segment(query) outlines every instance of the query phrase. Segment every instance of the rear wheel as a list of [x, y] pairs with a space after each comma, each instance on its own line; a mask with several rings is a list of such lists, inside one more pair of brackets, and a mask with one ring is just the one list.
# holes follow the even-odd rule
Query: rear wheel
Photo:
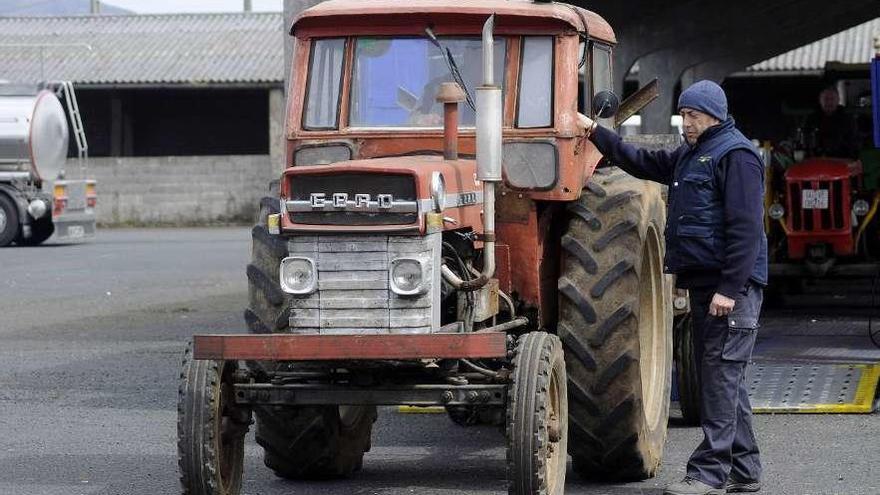
[[520, 337], [514, 354], [510, 385], [508, 389], [507, 420], [507, 452], [509, 495], [558, 495], [564, 492], [567, 456], [567, 422], [568, 417], [565, 363], [561, 344], [557, 337], [543, 332], [530, 332]]
[[[256, 407], [256, 440], [264, 448], [264, 463], [279, 476], [292, 479], [337, 477], [349, 475], [361, 468], [363, 455], [370, 447], [372, 425], [377, 417], [376, 406], [345, 406], [279, 407]], [[244, 316], [250, 333], [288, 333], [289, 300], [279, 285], [279, 263], [288, 254], [286, 242], [283, 238], [269, 234], [266, 228], [266, 216], [278, 213], [278, 197], [266, 197], [261, 200], [260, 216], [252, 231], [252, 259], [247, 268], [249, 291], [249, 305]], [[269, 362], [249, 362], [247, 366], [259, 376], [266, 376], [285, 364]]]
[[178, 402], [178, 461], [183, 495], [238, 495], [241, 489], [244, 453], [244, 439], [251, 421], [250, 411], [235, 404], [232, 376], [236, 368], [235, 362], [192, 360], [192, 348], [190, 343], [185, 353], [182, 368]]
[[289, 479], [333, 478], [347, 476], [361, 469], [364, 452], [369, 450], [372, 425], [376, 418], [376, 408], [371, 406], [322, 406], [318, 407], [291, 407], [278, 411], [271, 411], [267, 408], [257, 409], [256, 441], [265, 449], [264, 462], [278, 476]]
[[575, 471], [587, 478], [640, 479], [653, 476], [659, 467], [666, 435], [671, 383], [672, 341], [671, 282], [662, 270], [664, 244], [661, 233], [665, 223], [665, 207], [658, 184], [634, 179], [616, 168], [598, 171], [578, 201], [570, 205], [571, 220], [561, 241], [563, 266], [559, 282], [560, 304], [558, 331], [565, 349], [568, 380], [571, 442], [569, 448]]
[[688, 314], [679, 318], [676, 322], [674, 332], [674, 341], [675, 364], [680, 406], [684, 423], [690, 426], [700, 425], [700, 374], [696, 359], [692, 316]]
[[17, 236], [20, 228], [18, 210], [16, 204], [7, 195], [0, 193], [0, 247], [9, 246]]

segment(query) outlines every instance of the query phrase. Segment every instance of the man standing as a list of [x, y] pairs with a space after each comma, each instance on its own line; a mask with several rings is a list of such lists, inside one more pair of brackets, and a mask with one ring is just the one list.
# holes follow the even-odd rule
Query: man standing
[[761, 465], [751, 419], [751, 409], [744, 380], [746, 366], [754, 346], [764, 287], [767, 282], [767, 242], [764, 230], [763, 197], [764, 172], [762, 161], [755, 148], [735, 127], [734, 120], [728, 116], [726, 95], [720, 86], [710, 81], [698, 81], [680, 95], [678, 108], [683, 120], [685, 143], [673, 152], [649, 152], [624, 143], [618, 135], [581, 115], [589, 137], [606, 158], [637, 178], [655, 181], [668, 186], [668, 218], [665, 233], [666, 244], [665, 271], [676, 275], [677, 287], [689, 289], [693, 320], [697, 365], [701, 372], [701, 415], [704, 438], [689, 460], [686, 477], [680, 482], [670, 485], [664, 493], [670, 495], [712, 495], [734, 492], [756, 492], [760, 490]]

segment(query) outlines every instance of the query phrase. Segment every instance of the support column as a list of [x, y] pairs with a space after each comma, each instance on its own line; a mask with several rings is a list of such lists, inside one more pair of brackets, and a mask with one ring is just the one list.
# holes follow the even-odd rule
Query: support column
[[625, 81], [631, 68], [640, 57], [644, 56], [646, 52], [637, 50], [632, 44], [616, 46], [613, 53], [614, 73], [614, 91], [619, 97], [623, 98]]
[[639, 59], [639, 85], [644, 86], [655, 78], [659, 78], [659, 97], [641, 111], [641, 134], [671, 134], [670, 118], [675, 112], [675, 89], [686, 66], [685, 57], [679, 56], [675, 50], [660, 50]]
[[268, 93], [269, 117], [269, 152], [272, 174], [274, 176], [280, 175], [286, 167], [285, 146], [286, 141], [285, 136], [285, 117], [286, 111], [284, 91], [280, 87], [270, 89]]
[[285, 41], [284, 58], [285, 62], [284, 71], [284, 94], [287, 94], [288, 82], [292, 60], [293, 48], [293, 38], [289, 35], [289, 31], [296, 16], [302, 11], [321, 2], [323, 0], [283, 0], [283, 7], [284, 29]]
[[110, 156], [118, 157], [122, 155], [123, 137], [123, 117], [122, 102], [118, 90], [112, 92], [110, 103], [111, 105], [110, 132]]

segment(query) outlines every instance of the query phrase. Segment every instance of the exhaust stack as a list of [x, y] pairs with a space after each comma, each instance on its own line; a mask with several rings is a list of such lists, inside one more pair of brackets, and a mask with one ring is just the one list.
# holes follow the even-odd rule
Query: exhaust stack
[[494, 83], [494, 39], [493, 35], [495, 15], [493, 14], [484, 24], [482, 32], [482, 42], [483, 84], [476, 89], [476, 143], [477, 177], [482, 182], [484, 202], [483, 207], [484, 244], [483, 269], [477, 279], [466, 281], [461, 279], [445, 265], [442, 266], [442, 274], [447, 281], [457, 289], [468, 291], [474, 291], [484, 286], [494, 274], [495, 268], [495, 198], [496, 184], [502, 180], [501, 162], [502, 154], [502, 88]]

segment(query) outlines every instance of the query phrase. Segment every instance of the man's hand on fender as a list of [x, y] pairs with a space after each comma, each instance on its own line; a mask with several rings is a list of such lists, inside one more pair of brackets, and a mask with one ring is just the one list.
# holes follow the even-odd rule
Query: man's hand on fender
[[732, 310], [735, 304], [735, 300], [718, 293], [716, 293], [711, 301], [709, 309], [709, 314], [716, 317], [727, 316]]

